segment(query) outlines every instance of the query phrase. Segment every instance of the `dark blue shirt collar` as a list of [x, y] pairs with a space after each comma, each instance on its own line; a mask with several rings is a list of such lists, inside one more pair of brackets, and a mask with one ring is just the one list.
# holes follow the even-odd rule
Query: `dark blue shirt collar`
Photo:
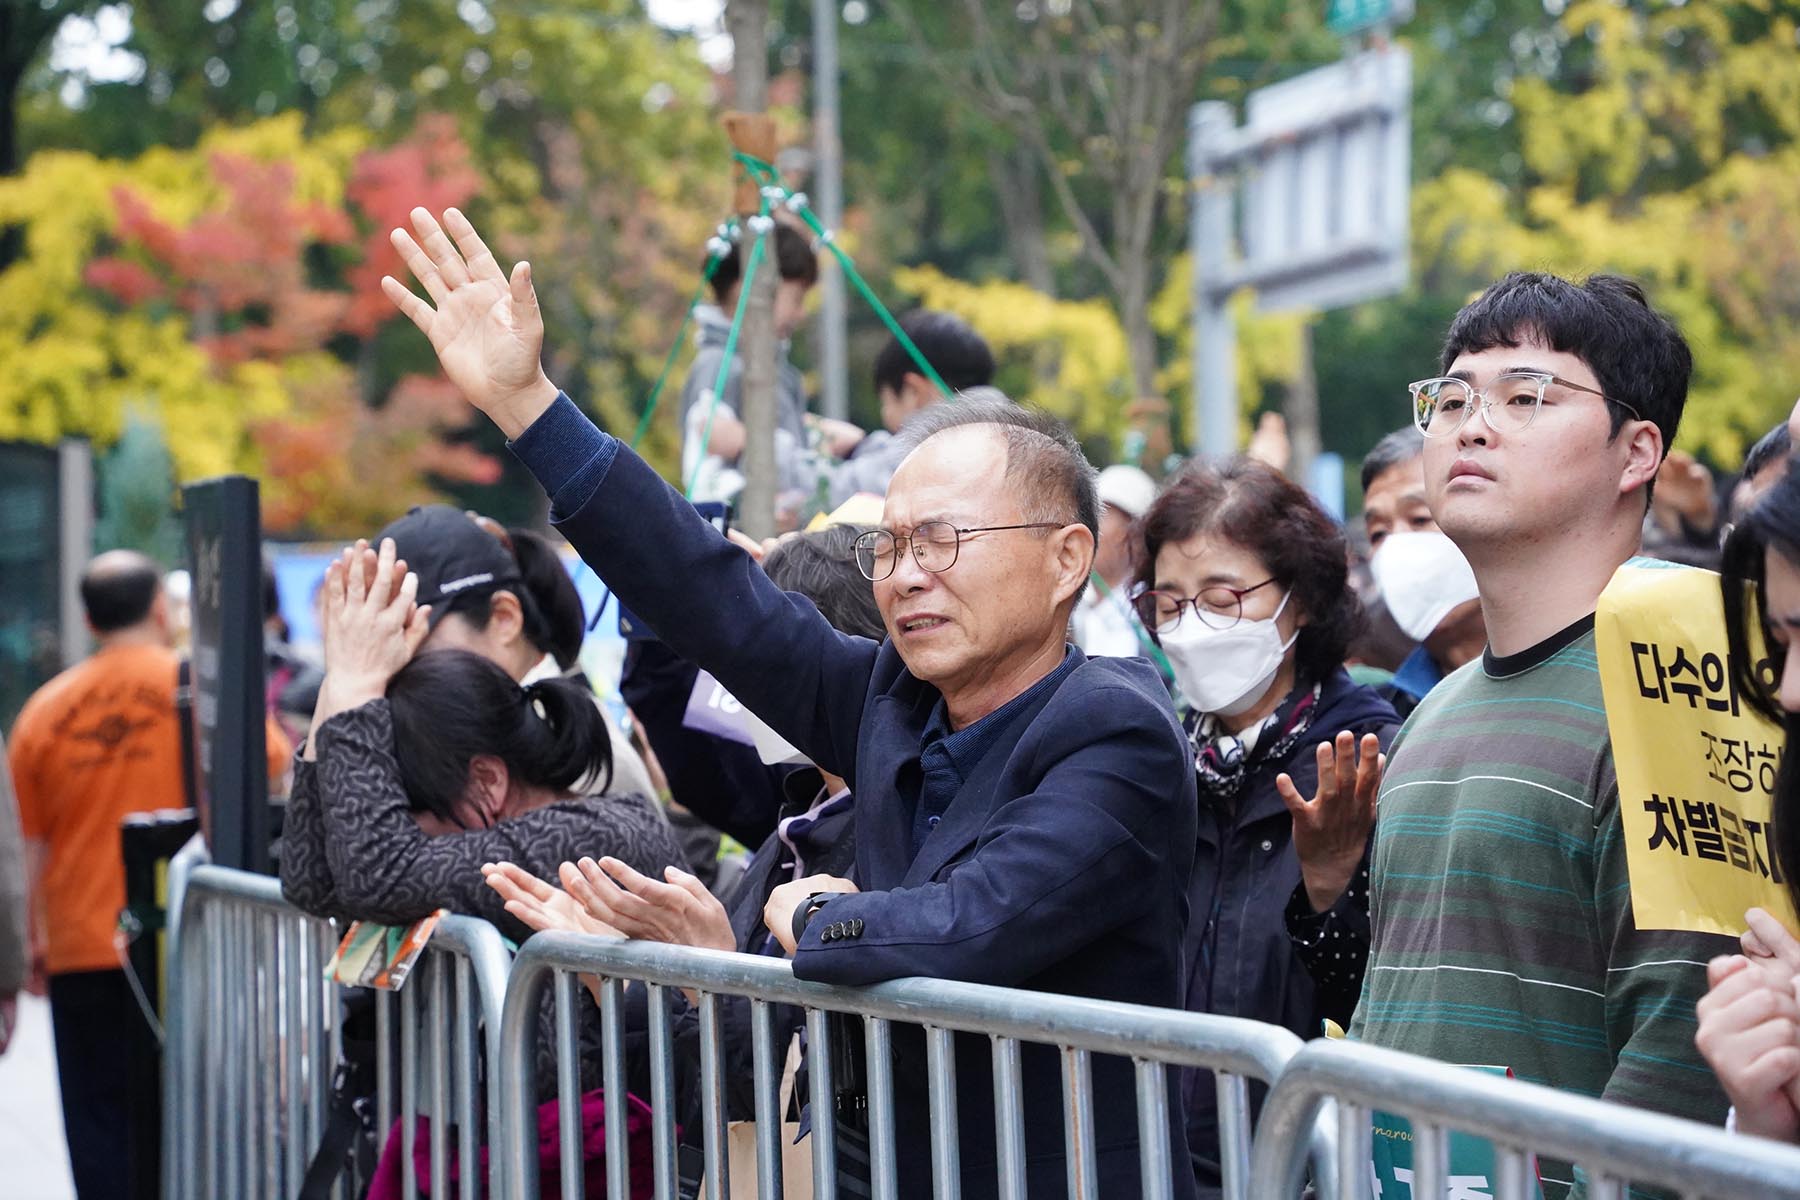
[[1042, 696], [1058, 687], [1076, 665], [1074, 648], [1066, 646], [1064, 658], [1051, 672], [997, 709], [961, 730], [951, 731], [945, 702], [940, 698], [934, 707], [923, 733], [922, 746], [940, 741], [959, 775], [966, 778], [998, 740], [1016, 715]]

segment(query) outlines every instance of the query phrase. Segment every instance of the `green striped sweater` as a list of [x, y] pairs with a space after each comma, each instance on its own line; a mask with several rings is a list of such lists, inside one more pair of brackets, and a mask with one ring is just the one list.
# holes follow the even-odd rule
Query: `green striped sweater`
[[[1705, 961], [1736, 948], [1727, 938], [1695, 933], [1635, 929], [1617, 788], [1598, 672], [1592, 617], [1520, 655], [1473, 662], [1440, 683], [1413, 714], [1394, 743], [1380, 799], [1371, 888], [1372, 946], [1352, 1035], [1375, 1044], [1455, 1063], [1509, 1067], [1521, 1079], [1717, 1124], [1723, 1122], [1727, 1102], [1694, 1045], [1696, 1003], [1705, 990]], [[1572, 1177], [1567, 1163], [1541, 1162], [1547, 1200], [1561, 1196]]]

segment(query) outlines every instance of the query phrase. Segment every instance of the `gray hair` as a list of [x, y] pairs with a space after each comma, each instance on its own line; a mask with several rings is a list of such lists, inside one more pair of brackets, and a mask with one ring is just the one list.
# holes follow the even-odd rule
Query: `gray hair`
[[995, 426], [1005, 439], [1007, 463], [1004, 479], [1019, 500], [1025, 520], [1084, 524], [1098, 541], [1100, 512], [1095, 471], [1068, 426], [1045, 411], [1013, 402], [996, 388], [984, 387], [965, 390], [953, 402], [931, 406], [909, 421], [901, 445], [908, 454], [933, 436], [955, 429], [974, 426]]
[[1414, 426], [1410, 425], [1393, 431], [1381, 438], [1363, 460], [1360, 475], [1362, 490], [1366, 493], [1373, 482], [1387, 471], [1419, 457], [1424, 451], [1425, 436]]

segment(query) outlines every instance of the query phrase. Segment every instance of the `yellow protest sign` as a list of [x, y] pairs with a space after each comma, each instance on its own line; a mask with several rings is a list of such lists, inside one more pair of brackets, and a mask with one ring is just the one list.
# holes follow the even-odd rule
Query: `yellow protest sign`
[[[1676, 929], [1736, 935], [1743, 931], [1745, 910], [1759, 905], [1795, 929], [1795, 916], [1777, 866], [1769, 832], [1772, 792], [1783, 744], [1781, 729], [1754, 713], [1739, 692], [1730, 665], [1718, 574], [1697, 569], [1633, 564], [1622, 566], [1600, 598], [1596, 619], [1596, 646], [1616, 770], [1636, 924], [1642, 929]], [[1761, 639], [1752, 642], [1760, 666], [1763, 659]]]

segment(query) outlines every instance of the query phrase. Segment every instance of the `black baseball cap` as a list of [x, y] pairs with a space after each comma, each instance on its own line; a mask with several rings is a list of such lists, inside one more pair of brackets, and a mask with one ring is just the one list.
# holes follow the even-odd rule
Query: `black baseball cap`
[[433, 625], [447, 611], [447, 603], [460, 593], [517, 584], [523, 579], [502, 528], [499, 536], [487, 530], [468, 514], [445, 504], [418, 506], [380, 531], [373, 543], [378, 547], [386, 537], [395, 540], [397, 556], [419, 577], [417, 604], [434, 606]]

